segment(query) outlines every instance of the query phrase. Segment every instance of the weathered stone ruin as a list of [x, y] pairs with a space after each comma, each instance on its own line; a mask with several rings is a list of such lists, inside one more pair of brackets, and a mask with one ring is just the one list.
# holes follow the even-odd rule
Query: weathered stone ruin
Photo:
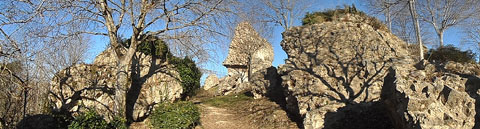
[[279, 72], [285, 92], [288, 110], [303, 119], [303, 125], [305, 129], [328, 128], [357, 128], [361, 129], [374, 128], [387, 128], [410, 129], [416, 128], [433, 129], [442, 129], [459, 128], [464, 129], [479, 128], [479, 119], [477, 101], [479, 97], [480, 80], [478, 76], [479, 66], [464, 65], [452, 63], [442, 64], [427, 64], [423, 68], [419, 66], [407, 44], [389, 32], [382, 29], [376, 29], [370, 25], [354, 19], [363, 19], [355, 15], [346, 15], [344, 20], [333, 21], [299, 27], [294, 27], [283, 33], [284, 40], [280, 43], [288, 56], [286, 64], [279, 67]]
[[[385, 80], [381, 95], [382, 101], [386, 106], [395, 128], [412, 129], [420, 128], [425, 129], [470, 129], [475, 126], [478, 127], [475, 122], [476, 110], [476, 99], [478, 95], [477, 91], [480, 86], [480, 79], [476, 76], [456, 73], [441, 66], [431, 64], [427, 64], [423, 70], [415, 68], [413, 65], [398, 63], [389, 69], [389, 73], [385, 78]], [[453, 63], [449, 63], [445, 66], [451, 66]], [[465, 68], [464, 66], [458, 66], [456, 67]]]
[[[223, 64], [228, 70], [228, 75], [222, 79], [218, 85], [218, 95], [225, 95], [233, 93], [237, 93], [245, 91], [251, 91], [254, 86], [249, 82], [264, 80], [265, 83], [254, 83], [257, 84], [262, 85], [262, 87], [269, 87], [270, 83], [269, 79], [265, 79], [262, 75], [256, 75], [259, 77], [253, 77], [257, 74], [266, 74], [268, 68], [272, 67], [273, 57], [274, 57], [272, 45], [268, 41], [260, 36], [248, 22], [239, 23], [235, 30], [234, 36], [231, 41], [228, 55]], [[256, 90], [262, 92], [256, 95], [258, 99], [263, 95], [259, 95], [267, 91], [265, 91]], [[248, 78], [250, 72], [250, 81]]]
[[[50, 90], [52, 91], [48, 97], [55, 105], [55, 109], [61, 111], [69, 111], [74, 112], [85, 109], [85, 107], [92, 108], [108, 118], [112, 118], [114, 102], [114, 91], [116, 80], [115, 68], [116, 62], [113, 49], [109, 48], [97, 56], [93, 64], [80, 64], [72, 66], [58, 72], [52, 80]], [[179, 82], [179, 75], [173, 66], [164, 60], [160, 59], [152, 59], [152, 57], [139, 52], [135, 54], [133, 63], [131, 65], [133, 71], [130, 78], [134, 79], [134, 83], [128, 86], [135, 85], [135, 88], [130, 88], [127, 92], [127, 115], [130, 115], [135, 120], [141, 119], [151, 111], [154, 104], [164, 102], [172, 102], [181, 98], [183, 92], [183, 88]]]
[[[375, 102], [379, 100], [383, 82], [383, 78], [387, 73], [387, 69], [394, 63], [391, 61], [405, 58], [409, 58], [407, 48], [407, 44], [392, 34], [383, 30], [375, 29], [368, 24], [360, 22], [351, 22], [342, 20], [293, 28], [283, 33], [284, 40], [280, 43], [288, 56], [286, 63], [279, 68], [280, 75], [282, 75], [282, 84], [287, 90], [287, 108], [292, 112], [296, 112], [304, 118], [304, 124], [305, 128], [323, 128], [336, 123], [325, 123], [327, 113], [331, 112], [335, 112], [340, 108], [355, 104]], [[355, 19], [355, 15], [351, 15], [349, 19]], [[344, 117], [341, 115], [331, 117]], [[332, 119], [342, 119], [340, 118], [329, 118]]]
[[209, 75], [206, 79], [205, 82], [205, 84], [203, 85], [203, 89], [205, 90], [208, 90], [213, 87], [217, 86], [219, 82], [219, 78], [214, 74]]
[[273, 49], [270, 43], [264, 38], [262, 38], [248, 22], [242, 22], [237, 25], [235, 30], [234, 35], [230, 44], [228, 56], [222, 64], [227, 68], [229, 76], [240, 74], [245, 81], [247, 81], [248, 67], [250, 62], [251, 68], [251, 74], [259, 70], [272, 66], [273, 59], [274, 55], [273, 53]]

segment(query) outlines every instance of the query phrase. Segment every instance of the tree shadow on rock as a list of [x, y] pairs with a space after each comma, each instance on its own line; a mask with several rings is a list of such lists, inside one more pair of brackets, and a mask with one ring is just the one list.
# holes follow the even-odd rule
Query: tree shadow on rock
[[324, 128], [327, 129], [393, 129], [393, 125], [387, 114], [388, 113], [385, 107], [378, 100], [377, 102], [372, 102], [360, 103], [351, 105], [347, 105], [344, 107], [340, 108], [335, 112], [328, 112], [325, 116]]
[[469, 78], [468, 79], [465, 85], [465, 89], [469, 96], [475, 99], [475, 113], [476, 111], [475, 120], [475, 124], [473, 128], [474, 129], [480, 129], [480, 94], [479, 96], [478, 91], [480, 88], [480, 78], [477, 76], [461, 74], [459, 75], [465, 78]]

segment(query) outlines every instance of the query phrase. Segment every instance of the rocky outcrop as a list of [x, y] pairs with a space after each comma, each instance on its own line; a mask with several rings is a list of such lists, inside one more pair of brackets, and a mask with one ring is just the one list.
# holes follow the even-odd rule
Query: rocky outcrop
[[268, 41], [259, 35], [251, 25], [247, 22], [242, 22], [237, 25], [235, 30], [234, 35], [230, 44], [229, 51], [228, 55], [223, 64], [228, 70], [228, 75], [232, 75], [241, 74], [246, 77], [248, 72], [248, 68], [247, 68], [250, 63], [251, 67], [251, 74], [261, 69], [264, 69], [272, 66], [273, 59], [274, 55], [272, 46]]
[[219, 83], [219, 78], [214, 74], [212, 74], [208, 76], [205, 81], [203, 88], [204, 90], [208, 90], [213, 87], [217, 86]]
[[218, 89], [216, 95], [226, 95], [239, 93], [250, 90], [250, 87], [249, 82], [243, 82], [243, 75], [239, 74], [238, 74], [230, 76], [229, 76], [222, 78], [219, 84], [218, 85]]
[[[249, 73], [251, 78], [256, 74], [265, 73], [272, 65], [274, 55], [272, 46], [268, 41], [260, 36], [248, 22], [243, 22], [239, 23], [235, 30], [234, 36], [230, 45], [229, 51], [228, 55], [223, 64], [228, 70], [228, 75], [221, 80], [218, 85], [218, 95], [227, 95], [233, 93], [239, 93], [244, 91], [248, 91], [252, 90], [252, 79], [249, 80]], [[262, 75], [258, 75], [258, 77], [255, 77], [256, 81], [265, 80], [269, 80], [268, 78], [264, 78]], [[257, 84], [260, 86], [265, 87], [266, 83], [271, 83], [267, 82], [264, 84]], [[257, 94], [257, 98], [261, 96], [260, 94]]]
[[[115, 70], [116, 62], [113, 49], [109, 48], [97, 56], [93, 64], [80, 64], [72, 66], [58, 72], [51, 83], [49, 99], [54, 102], [56, 110], [67, 111], [74, 111], [83, 110], [82, 107], [94, 108], [100, 113], [108, 118], [112, 118], [114, 102], [114, 93], [116, 81], [116, 75]], [[156, 103], [165, 102], [171, 102], [181, 98], [181, 94], [183, 93], [183, 89], [179, 82], [179, 75], [174, 67], [164, 60], [149, 56], [139, 52], [135, 54], [131, 67], [133, 71], [130, 77], [133, 83], [128, 85], [127, 98], [127, 115], [130, 114], [135, 119], [143, 117], [148, 114], [152, 110], [152, 106]]]
[[277, 70], [274, 66], [269, 68], [260, 70], [252, 74], [251, 78], [250, 83], [255, 100], [256, 99], [269, 97], [270, 98], [280, 96], [278, 95], [283, 96], [283, 90], [281, 86], [281, 79], [277, 72]]
[[287, 109], [302, 116], [302, 118], [309, 118], [303, 122], [306, 128], [323, 128], [331, 123], [325, 123], [326, 113], [335, 112], [340, 108], [361, 103], [375, 102], [379, 100], [384, 78], [387, 73], [387, 69], [393, 65], [393, 61], [406, 58], [409, 62], [413, 62], [409, 56], [407, 44], [389, 32], [374, 28], [368, 24], [356, 21], [355, 15], [348, 15], [350, 20], [336, 21], [299, 27], [294, 27], [283, 33], [284, 38], [281, 45], [288, 55], [285, 65], [280, 66], [279, 70], [282, 80], [282, 85], [286, 88]]
[[[385, 104], [396, 128], [409, 129], [415, 129], [419, 128], [426, 129], [470, 129], [474, 127], [475, 123], [476, 105], [475, 99], [471, 97], [468, 93], [467, 85], [470, 78], [446, 71], [442, 68], [431, 64], [427, 64], [424, 70], [417, 70], [414, 66], [404, 65], [397, 65], [390, 68], [389, 73], [386, 78], [382, 93], [382, 100]], [[472, 84], [480, 88], [480, 83]], [[460, 66], [456, 68], [469, 68]]]

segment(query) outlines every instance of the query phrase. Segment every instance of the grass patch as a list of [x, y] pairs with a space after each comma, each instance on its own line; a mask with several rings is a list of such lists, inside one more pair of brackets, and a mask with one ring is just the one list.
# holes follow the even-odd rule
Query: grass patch
[[179, 102], [173, 103], [163, 103], [158, 105], [155, 110], [150, 117], [151, 122], [151, 126], [155, 129], [181, 129], [194, 128], [196, 124], [200, 123], [200, 115], [199, 108], [191, 102], [183, 101]]
[[236, 95], [219, 96], [208, 99], [204, 101], [204, 103], [212, 106], [219, 107], [230, 107], [236, 105], [234, 104], [240, 102], [245, 101], [249, 101], [253, 100], [253, 97], [248, 96], [244, 94], [234, 94]]

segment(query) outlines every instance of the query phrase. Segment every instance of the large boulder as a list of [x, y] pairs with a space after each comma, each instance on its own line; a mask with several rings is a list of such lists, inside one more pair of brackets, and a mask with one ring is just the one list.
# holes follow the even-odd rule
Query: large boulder
[[205, 81], [203, 88], [204, 90], [208, 90], [213, 87], [217, 86], [219, 83], [219, 78], [214, 74], [212, 74], [208, 76]]
[[[390, 68], [389, 73], [385, 79], [382, 95], [382, 101], [386, 106], [396, 128], [407, 129], [415, 129], [419, 128], [426, 129], [470, 129], [475, 126], [476, 102], [467, 91], [468, 83], [472, 78], [466, 76], [453, 73], [445, 69], [438, 69], [435, 67], [442, 68], [431, 64], [427, 64], [424, 70], [419, 70], [410, 65], [398, 65]], [[480, 83], [476, 83], [474, 87], [480, 87]], [[456, 64], [457, 68], [461, 67]]]
[[256, 72], [252, 74], [250, 82], [253, 94], [255, 99], [266, 98], [266, 97], [270, 98], [279, 97], [283, 96], [283, 90], [281, 86], [281, 79], [277, 72], [277, 70], [274, 66], [269, 68], [263, 69]]
[[323, 23], [292, 28], [283, 33], [284, 38], [281, 45], [287, 54], [288, 58], [285, 65], [280, 66], [279, 73], [282, 77], [282, 85], [286, 89], [287, 109], [291, 112], [299, 115], [303, 118], [308, 117], [309, 121], [304, 121], [305, 128], [322, 128], [333, 123], [325, 124], [324, 116], [330, 112], [337, 112], [337, 109], [347, 106], [363, 103], [374, 102], [379, 100], [384, 78], [387, 73], [387, 69], [393, 65], [393, 61], [401, 59], [405, 59], [409, 62], [414, 62], [409, 56], [407, 44], [400, 39], [389, 32], [382, 29], [377, 29], [366, 23], [359, 21], [355, 21], [355, 19], [364, 19], [356, 15], [347, 15], [349, 20], [332, 21]]
[[237, 25], [235, 30], [234, 35], [230, 44], [228, 55], [223, 64], [223, 65], [227, 67], [228, 71], [228, 75], [242, 74], [246, 77], [248, 71], [247, 68], [250, 62], [251, 71], [249, 72], [253, 73], [259, 70], [267, 68], [271, 66], [274, 58], [273, 48], [269, 42], [264, 38], [259, 35], [251, 25], [247, 22], [242, 22]]
[[[84, 109], [82, 107], [94, 108], [100, 113], [108, 118], [113, 118], [114, 97], [116, 81], [116, 62], [113, 49], [109, 48], [97, 56], [93, 64], [80, 64], [69, 67], [58, 72], [52, 80], [51, 83], [49, 99], [53, 102], [56, 110], [67, 111], [73, 112]], [[135, 120], [149, 114], [152, 109], [152, 105], [163, 102], [172, 102], [181, 98], [181, 94], [183, 93], [183, 89], [180, 83], [180, 77], [173, 65], [169, 64], [166, 60], [160, 59], [156, 59], [139, 52], [134, 56], [131, 66], [133, 70], [130, 77], [133, 83], [128, 85], [127, 98], [127, 113], [131, 115]]]
[[[223, 64], [228, 70], [228, 75], [222, 79], [218, 85], [218, 95], [225, 95], [233, 93], [238, 93], [246, 91], [251, 91], [252, 87], [251, 83], [254, 79], [256, 81], [263, 80], [270, 80], [267, 78], [263, 78], [263, 76], [254, 77], [252, 76], [256, 76], [255, 73], [260, 74], [265, 73], [272, 65], [273, 59], [274, 57], [273, 48], [269, 42], [264, 38], [259, 35], [251, 25], [247, 22], [242, 22], [237, 25], [235, 30], [234, 35], [230, 44], [228, 55]], [[257, 94], [257, 98], [262, 95]], [[257, 84], [260, 85], [264, 86], [264, 84]]]
[[243, 82], [243, 77], [241, 74], [237, 74], [231, 76], [229, 75], [221, 79], [220, 84], [219, 82], [218, 87], [216, 95], [225, 95], [241, 93], [241, 92], [248, 91], [251, 89], [250, 84], [247, 82]]

